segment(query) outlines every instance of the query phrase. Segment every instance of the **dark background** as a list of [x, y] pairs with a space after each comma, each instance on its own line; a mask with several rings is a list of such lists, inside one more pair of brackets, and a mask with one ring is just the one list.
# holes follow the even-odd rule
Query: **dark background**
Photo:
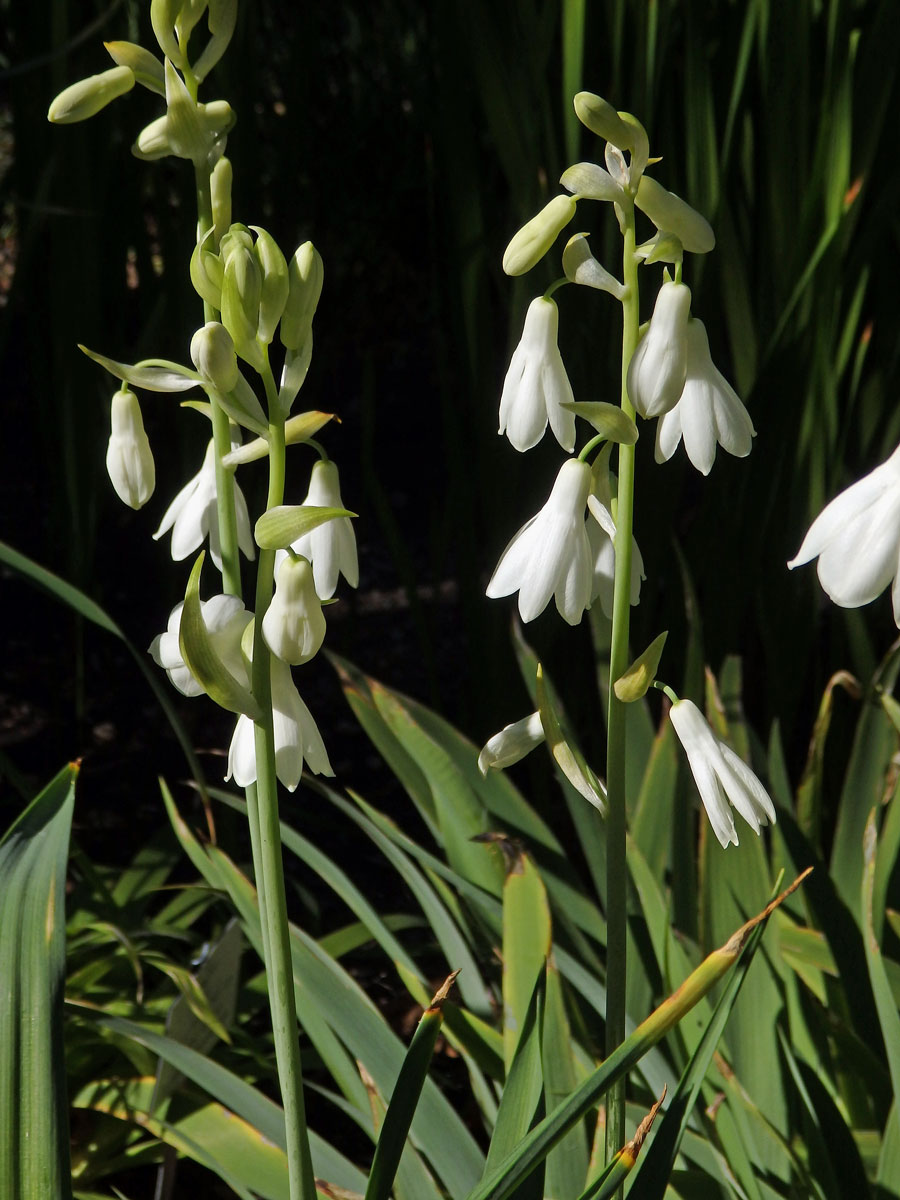
[[[234, 46], [203, 87], [201, 99], [227, 98], [239, 116], [227, 148], [235, 170], [234, 219], [266, 226], [286, 252], [311, 237], [326, 263], [312, 368], [295, 409], [318, 407], [341, 415], [322, 435], [340, 468], [345, 502], [358, 514], [361, 585], [329, 610], [328, 646], [387, 683], [432, 704], [477, 742], [529, 709], [508, 639], [513, 601], [487, 602], [483, 588], [508, 538], [543, 502], [560, 461], [555, 442], [518, 456], [496, 433], [498, 390], [528, 302], [559, 273], [555, 254], [521, 281], [507, 280], [499, 265], [508, 237], [554, 193], [563, 168], [599, 149], [571, 112], [571, 93], [587, 87], [640, 117], [663, 161], [653, 173], [709, 217], [719, 237], [716, 252], [685, 267], [717, 363], [747, 402], [759, 436], [747, 461], [720, 456], [705, 480], [679, 455], [656, 468], [649, 427], [639, 441], [636, 531], [649, 575], [633, 623], [637, 649], [668, 627], [665, 678], [696, 698], [703, 664], [743, 655], [746, 710], [763, 738], [777, 718], [798, 772], [821, 689], [839, 666], [866, 678], [896, 632], [886, 596], [860, 614], [834, 611], [816, 585], [813, 567], [790, 576], [784, 567], [821, 504], [892, 451], [900, 433], [897, 405], [897, 60], [896, 7], [890, 2], [751, 4], [725, 2], [596, 3], [577, 4], [460, 0], [286, 3], [242, 4]], [[138, 515], [119, 504], [104, 473], [111, 380], [76, 350], [78, 341], [127, 362], [151, 355], [184, 360], [203, 311], [186, 275], [195, 222], [190, 165], [176, 160], [141, 164], [128, 151], [139, 130], [160, 113], [159, 100], [139, 87], [86, 124], [62, 128], [45, 122], [49, 100], [68, 83], [109, 66], [100, 42], [120, 37], [153, 45], [143, 4], [5, 0], [3, 11], [2, 175], [0, 537], [95, 597], [139, 648], [148, 645], [183, 592], [188, 570], [149, 538], [171, 498], [201, 463], [205, 420], [177, 407], [177, 397], [141, 396], [157, 467], [157, 493]], [[156, 775], [180, 778], [185, 763], [151, 692], [122, 645], [4, 569], [0, 727], [4, 825], [67, 758], [84, 757], [77, 835], [101, 856], [117, 854], [161, 820]], [[578, 399], [617, 399], [618, 312], [607, 295], [559, 293], [562, 350]], [[348, 712], [323, 656], [295, 675], [324, 733], [339, 780], [389, 804], [392, 784]], [[589, 623], [573, 631], [548, 613], [526, 630], [563, 690], [593, 761], [603, 762]], [[212, 778], [222, 775], [232, 720], [201, 699], [178, 706]], [[608, 210], [582, 204], [576, 228], [594, 230], [594, 252], [618, 274]], [[287, 500], [302, 500], [312, 457], [300, 447], [290, 451]], [[262, 504], [263, 468], [239, 472], [254, 513]], [[659, 275], [643, 272], [647, 317]]]

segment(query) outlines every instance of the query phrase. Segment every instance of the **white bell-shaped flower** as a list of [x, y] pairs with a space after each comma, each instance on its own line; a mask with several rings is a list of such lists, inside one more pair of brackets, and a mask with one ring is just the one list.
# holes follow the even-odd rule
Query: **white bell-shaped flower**
[[732, 805], [758, 835], [761, 827], [776, 820], [775, 810], [769, 795], [754, 773], [732, 749], [715, 735], [697, 707], [689, 700], [678, 700], [670, 709], [670, 719], [687, 755], [689, 765], [712, 827], [721, 845], [739, 844], [731, 807]]
[[705, 327], [700, 320], [690, 319], [687, 329], [687, 366], [685, 383], [679, 400], [675, 407], [661, 416], [658, 423], [655, 455], [657, 463], [670, 459], [682, 438], [690, 461], [704, 475], [709, 474], [715, 459], [717, 443], [733, 456], [744, 457], [749, 454], [755, 432], [749, 414], [734, 390], [717, 369], [711, 360]]
[[308, 661], [318, 652], [324, 640], [326, 629], [326, 623], [321, 604], [315, 588], [312, 568], [306, 558], [286, 555], [278, 568], [274, 596], [262, 620], [262, 632], [267, 645], [278, 658], [291, 665], [299, 665]]
[[514, 764], [524, 757], [536, 746], [546, 739], [539, 712], [534, 712], [528, 716], [506, 726], [499, 732], [490, 738], [480, 752], [478, 759], [478, 767], [482, 775], [486, 775], [490, 768], [501, 769]]
[[151, 498], [155, 485], [155, 467], [150, 444], [144, 429], [138, 398], [132, 391], [126, 389], [115, 392], [111, 405], [111, 431], [106, 458], [107, 471], [116, 493], [125, 504], [137, 511]]
[[[249, 683], [247, 668], [241, 650], [241, 639], [252, 617], [237, 596], [220, 594], [201, 602], [201, 614], [215, 652], [226, 668], [238, 681], [245, 685]], [[204, 690], [192, 675], [181, 654], [179, 640], [183, 601], [171, 611], [166, 632], [157, 636], [150, 645], [149, 651], [155, 662], [166, 671], [172, 684], [187, 697], [201, 695]]]
[[832, 601], [841, 607], [854, 608], [872, 602], [893, 580], [892, 597], [895, 623], [900, 627], [900, 450], [899, 446], [886, 461], [841, 493], [825, 507], [810, 527], [796, 557], [787, 564], [792, 569], [818, 557], [817, 572], [823, 588]]
[[[336, 589], [339, 575], [343, 575], [352, 588], [358, 587], [359, 573], [355, 535], [350, 518], [342, 517], [324, 523], [301, 537], [292, 544], [292, 549], [312, 564], [315, 591], [321, 600], [331, 599]], [[308, 492], [302, 504], [320, 507], [345, 508], [341, 496], [337, 466], [333, 461], [317, 461], [313, 467]]]
[[575, 443], [575, 415], [562, 405], [574, 402], [574, 397], [558, 347], [558, 310], [555, 302], [542, 296], [533, 300], [527, 311], [521, 340], [512, 356], [502, 390], [499, 414], [499, 433], [506, 434], [514, 448], [522, 452], [531, 448], [541, 440], [549, 420], [553, 433], [562, 447], [571, 453]]
[[[291, 793], [295, 790], [300, 780], [304, 764], [315, 774], [334, 776], [322, 737], [313, 718], [294, 685], [289, 665], [274, 658], [271, 664], [271, 685], [273, 712], [276, 776]], [[226, 781], [233, 779], [238, 786], [246, 787], [257, 781], [257, 770], [254, 724], [245, 714], [238, 717], [229, 751]]]
[[[611, 619], [613, 614], [615, 574], [615, 546], [616, 526], [609, 509], [595, 494], [590, 494], [587, 502], [591, 515], [586, 523], [593, 565], [591, 596], [591, 604], [599, 598], [601, 609], [606, 617]], [[643, 560], [637, 543], [632, 535], [632, 546], [630, 592], [630, 603], [633, 607], [639, 603], [641, 583], [645, 577]]]
[[569, 459], [560, 469], [549, 498], [539, 513], [518, 531], [505, 550], [487, 588], [487, 596], [497, 598], [519, 592], [518, 606], [522, 621], [528, 622], [536, 618], [554, 595], [558, 611], [569, 624], [578, 624], [584, 611], [590, 604], [592, 579], [590, 546], [585, 526], [585, 508], [592, 481], [590, 466], [576, 459]]
[[[209, 535], [211, 556], [220, 570], [222, 564], [220, 546], [215, 469], [215, 444], [210, 441], [200, 470], [176, 496], [165, 513], [159, 527], [152, 537], [157, 540], [172, 529], [171, 553], [173, 560], [180, 561], [195, 552]], [[246, 501], [240, 488], [235, 481], [234, 489], [239, 547], [250, 561], [255, 558], [255, 546], [251, 531]]]
[[657, 417], [672, 409], [679, 402], [686, 380], [687, 366], [688, 326], [691, 298], [690, 288], [683, 284], [666, 282], [659, 291], [649, 327], [633, 354], [627, 373], [627, 392], [636, 411], [645, 418]]

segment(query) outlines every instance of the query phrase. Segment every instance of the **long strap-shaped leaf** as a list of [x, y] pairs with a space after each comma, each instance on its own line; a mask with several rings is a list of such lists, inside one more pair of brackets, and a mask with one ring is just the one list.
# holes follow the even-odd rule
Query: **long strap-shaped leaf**
[[65, 874], [78, 764], [68, 764], [37, 797], [0, 840], [0, 1196], [25, 1200], [41, 1197], [65, 1198], [71, 1195], [62, 1023], [62, 1006], [65, 965]]
[[406, 1054], [389, 1103], [377, 1142], [364, 1200], [388, 1200], [431, 1059], [442, 1021], [442, 1007], [458, 972], [453, 972], [444, 982], [423, 1014]]
[[809, 869], [760, 913], [736, 931], [723, 946], [712, 952], [670, 997], [643, 1022], [565, 1102], [560, 1105], [526, 1136], [517, 1150], [471, 1192], [466, 1200], [505, 1200], [528, 1175], [572, 1126], [588, 1112], [615, 1081], [619, 1079], [695, 1005], [735, 963], [746, 945], [751, 952], [757, 943], [763, 925], [772, 911], [797, 888], [808, 873]]

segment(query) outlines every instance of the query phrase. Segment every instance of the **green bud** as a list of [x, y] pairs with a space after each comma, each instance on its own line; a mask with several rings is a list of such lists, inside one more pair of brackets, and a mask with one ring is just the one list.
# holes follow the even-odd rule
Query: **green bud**
[[193, 335], [190, 349], [192, 361], [202, 376], [221, 391], [230, 392], [237, 386], [239, 371], [233, 340], [225, 327], [219, 322], [212, 321], [207, 323]]
[[663, 631], [614, 683], [614, 690], [617, 697], [622, 703], [631, 703], [643, 697], [655, 679], [668, 633]]
[[90, 118], [112, 101], [132, 89], [135, 82], [135, 75], [128, 66], [117, 66], [102, 73], [88, 77], [66, 88], [52, 102], [48, 111], [48, 120], [54, 123], [66, 124], [78, 122]]
[[324, 283], [324, 266], [320, 255], [311, 242], [307, 241], [296, 250], [289, 264], [289, 292], [286, 306], [281, 320], [280, 337], [282, 343], [288, 350], [299, 350], [311, 334], [312, 323]]
[[210, 181], [212, 214], [215, 230], [214, 239], [216, 246], [231, 225], [232, 205], [232, 166], [230, 160], [223, 156], [217, 162], [211, 174]]
[[197, 81], [202, 81], [222, 56], [231, 41], [236, 23], [237, 9], [237, 0], [209, 0], [208, 11], [208, 24], [211, 36], [210, 40], [192, 67]]
[[270, 344], [284, 312], [289, 293], [289, 280], [288, 267], [283, 254], [272, 236], [261, 227], [251, 226], [257, 236], [254, 251], [262, 277], [258, 332], [259, 339], [266, 345]]
[[507, 275], [516, 276], [526, 273], [544, 256], [562, 229], [575, 216], [576, 202], [572, 196], [556, 196], [534, 217], [515, 234], [506, 249], [503, 259], [503, 270]]
[[168, 134], [168, 119], [165, 115], [148, 124], [140, 133], [132, 148], [132, 153], [135, 157], [147, 161], [153, 161], [174, 153]]
[[153, 31], [159, 45], [168, 59], [178, 67], [185, 66], [185, 60], [175, 34], [175, 21], [182, 6], [183, 0], [151, 0], [150, 15]]
[[224, 274], [224, 269], [220, 257], [206, 248], [206, 244], [212, 244], [213, 231], [211, 229], [201, 242], [195, 246], [190, 263], [190, 275], [192, 284], [200, 297], [218, 311], [221, 307], [221, 291]]
[[257, 339], [262, 282], [259, 267], [252, 251], [243, 246], [235, 245], [226, 258], [222, 292], [222, 322], [232, 337], [238, 355], [260, 372], [263, 368], [263, 358]]
[[126, 41], [113, 41], [104, 43], [105, 48], [112, 58], [119, 66], [128, 67], [134, 74], [135, 82], [160, 95], [165, 96], [165, 85], [164, 70], [162, 62], [142, 46]]
[[243, 248], [252, 252], [254, 243], [249, 230], [245, 225], [238, 223], [233, 223], [222, 237], [219, 246], [219, 253], [225, 263], [236, 248]]
[[635, 198], [635, 203], [650, 219], [659, 230], [677, 237], [686, 251], [693, 253], [707, 253], [715, 247], [715, 236], [709, 223], [681, 198], [666, 189], [651, 177], [642, 176]]
[[218, 100], [203, 104], [199, 104], [197, 107], [202, 125], [211, 138], [217, 138], [229, 133], [236, 123], [236, 115], [228, 102], [224, 100]]
[[593, 133], [623, 150], [631, 150], [634, 143], [634, 133], [627, 123], [609, 103], [593, 93], [584, 91], [577, 94], [574, 98], [574, 106], [578, 119]]

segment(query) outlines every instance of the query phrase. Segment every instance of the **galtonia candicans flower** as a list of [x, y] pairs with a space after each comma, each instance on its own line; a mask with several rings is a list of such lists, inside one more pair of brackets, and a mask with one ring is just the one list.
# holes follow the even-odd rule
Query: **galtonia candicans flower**
[[734, 390], [717, 369], [711, 360], [705, 327], [700, 320], [690, 319], [687, 329], [687, 363], [685, 383], [678, 404], [660, 417], [657, 428], [655, 461], [662, 462], [671, 458], [683, 436], [685, 449], [692, 464], [704, 475], [709, 474], [715, 459], [717, 443], [729, 453], [741, 458], [748, 455], [755, 432], [749, 414]]
[[262, 632], [267, 645], [278, 658], [293, 665], [299, 665], [312, 659], [324, 641], [326, 626], [321, 603], [316, 593], [312, 568], [306, 558], [285, 556], [277, 571], [274, 596], [262, 620]]
[[[210, 542], [210, 553], [217, 566], [221, 570], [221, 560], [216, 488], [214, 443], [210, 441], [200, 470], [176, 496], [170, 505], [153, 537], [157, 540], [172, 529], [171, 553], [174, 561], [183, 560], [199, 548], [208, 534]], [[239, 486], [235, 483], [234, 489], [239, 547], [250, 561], [255, 558], [255, 546], [251, 532], [246, 501]]]
[[573, 412], [564, 408], [564, 404], [574, 402], [574, 397], [557, 344], [558, 328], [558, 309], [554, 300], [538, 297], [529, 305], [520, 342], [512, 356], [502, 390], [499, 415], [499, 433], [506, 434], [514, 448], [522, 452], [531, 448], [541, 440], [549, 420], [553, 432], [562, 447], [571, 453], [575, 443], [575, 417]]
[[812, 524], [796, 556], [787, 565], [792, 569], [818, 557], [817, 572], [823, 588], [832, 601], [841, 607], [854, 608], [872, 602], [893, 580], [892, 597], [895, 623], [900, 627], [900, 450], [899, 446], [886, 461], [841, 493], [827, 505]]
[[716, 836], [723, 847], [739, 843], [731, 807], [732, 805], [758, 835], [761, 827], [776, 820], [774, 807], [768, 794], [756, 776], [737, 754], [715, 735], [697, 707], [689, 700], [679, 700], [672, 705], [669, 714], [671, 721], [688, 757], [688, 762], [705, 809]]
[[116, 493], [125, 504], [137, 511], [151, 498], [155, 485], [155, 467], [151, 449], [143, 424], [138, 398], [131, 390], [125, 389], [115, 392], [111, 405], [111, 431], [106, 458], [107, 471]]
[[649, 419], [666, 413], [678, 403], [685, 385], [687, 370], [688, 327], [691, 298], [690, 289], [685, 285], [666, 281], [658, 293], [653, 314], [647, 331], [635, 350], [627, 371], [627, 392], [639, 415]]
[[549, 498], [540, 512], [521, 528], [505, 549], [487, 588], [487, 596], [496, 598], [519, 592], [519, 612], [524, 623], [536, 619], [554, 595], [558, 611], [569, 624], [578, 624], [591, 599], [592, 573], [591, 551], [585, 526], [585, 509], [592, 482], [590, 466], [576, 459], [569, 459], [560, 470]]

